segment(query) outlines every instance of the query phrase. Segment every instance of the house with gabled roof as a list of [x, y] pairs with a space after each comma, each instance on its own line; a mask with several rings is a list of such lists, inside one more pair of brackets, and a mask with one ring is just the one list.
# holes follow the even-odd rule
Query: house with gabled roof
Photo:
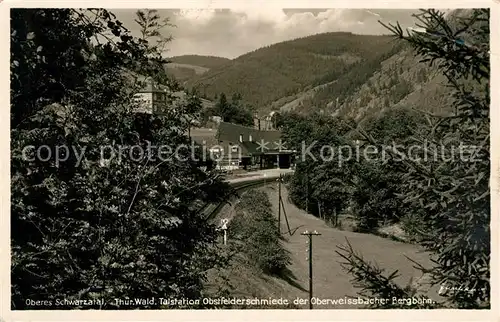
[[[187, 97], [187, 93], [182, 90], [173, 91], [170, 87], [156, 82], [150, 77], [143, 76], [132, 72], [127, 72], [130, 79], [143, 86], [134, 94], [134, 98], [139, 107], [135, 110], [137, 113], [158, 114], [166, 113], [165, 108], [174, 108], [186, 103]], [[203, 108], [208, 108], [213, 107], [214, 103], [206, 99], [200, 98], [200, 101]]]
[[293, 161], [294, 151], [287, 149], [285, 144], [281, 138], [281, 132], [277, 130], [271, 130], [265, 131], [253, 128], [226, 122], [219, 122], [215, 137], [216, 145], [209, 148], [213, 153], [218, 164], [221, 168], [232, 169], [242, 168], [247, 169], [290, 168]]

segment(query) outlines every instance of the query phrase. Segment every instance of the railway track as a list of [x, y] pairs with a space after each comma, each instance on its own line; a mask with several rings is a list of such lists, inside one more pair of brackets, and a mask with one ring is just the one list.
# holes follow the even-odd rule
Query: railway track
[[[260, 178], [246, 181], [230, 183], [230, 184], [237, 192], [241, 192], [247, 189], [253, 188], [259, 186], [263, 186], [274, 182], [278, 177], [267, 177], [265, 178]], [[227, 202], [221, 202], [216, 204], [210, 203], [204, 206], [202, 213], [207, 221], [212, 221], [217, 214]]]

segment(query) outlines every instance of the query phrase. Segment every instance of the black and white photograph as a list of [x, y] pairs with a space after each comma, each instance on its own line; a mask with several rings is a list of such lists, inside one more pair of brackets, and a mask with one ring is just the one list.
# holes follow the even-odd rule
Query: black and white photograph
[[234, 6], [223, 8], [140, 8], [48, 8], [10, 8], [10, 269], [10, 311], [51, 310], [311, 310], [387, 310], [491, 310], [490, 79], [490, 8], [308, 8], [249, 6], [235, 0]]

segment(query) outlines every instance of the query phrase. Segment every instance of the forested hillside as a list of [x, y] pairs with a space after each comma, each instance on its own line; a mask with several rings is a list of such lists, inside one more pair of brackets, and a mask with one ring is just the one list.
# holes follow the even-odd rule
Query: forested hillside
[[389, 107], [399, 106], [410, 107], [438, 113], [443, 113], [449, 110], [451, 102], [447, 94], [448, 88], [441, 86], [445, 80], [443, 76], [420, 62], [407, 47], [381, 62], [376, 66], [372, 65], [372, 69], [359, 72], [353, 69], [348, 76], [317, 91], [316, 95], [304, 101], [298, 110], [303, 112], [312, 110], [323, 109], [331, 113], [358, 119], [368, 115], [375, 114]]
[[395, 45], [389, 36], [355, 35], [346, 32], [319, 34], [284, 42], [265, 47], [238, 57], [230, 62], [192, 79], [187, 82], [187, 86], [195, 88], [203, 95], [210, 99], [223, 92], [229, 95], [240, 93], [244, 101], [260, 111], [266, 111], [270, 109], [270, 104], [278, 99], [296, 94], [311, 87], [344, 78], [354, 69], [361, 71], [377, 69], [380, 62], [398, 51], [400, 47]]
[[[357, 35], [345, 32], [319, 34], [287, 41], [264, 47], [231, 60], [216, 57], [196, 56], [182, 56], [173, 58], [172, 71], [175, 64], [192, 64], [204, 69], [203, 71], [177, 66], [173, 75], [188, 87], [197, 89], [202, 96], [212, 100], [223, 92], [229, 97], [235, 94], [241, 94], [243, 102], [257, 112], [267, 113], [273, 110], [289, 111], [293, 110], [302, 114], [317, 112], [351, 117], [358, 120], [370, 115], [374, 115], [389, 107], [409, 107], [440, 114], [447, 114], [451, 108], [449, 89], [443, 85], [445, 78], [427, 65], [420, 62], [405, 43], [396, 42], [389, 36]], [[449, 16], [450, 23], [456, 23], [460, 16], [468, 15], [468, 10], [460, 10]]]

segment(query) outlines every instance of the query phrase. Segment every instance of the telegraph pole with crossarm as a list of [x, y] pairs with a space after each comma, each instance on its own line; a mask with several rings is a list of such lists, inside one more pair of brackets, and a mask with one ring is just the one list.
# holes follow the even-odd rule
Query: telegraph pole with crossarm
[[316, 231], [310, 232], [306, 231], [300, 234], [304, 235], [309, 237], [308, 238], [309, 250], [308, 248], [309, 256], [308, 260], [309, 262], [309, 309], [313, 308], [312, 304], [313, 284], [313, 277], [312, 256], [312, 237], [322, 235]]

